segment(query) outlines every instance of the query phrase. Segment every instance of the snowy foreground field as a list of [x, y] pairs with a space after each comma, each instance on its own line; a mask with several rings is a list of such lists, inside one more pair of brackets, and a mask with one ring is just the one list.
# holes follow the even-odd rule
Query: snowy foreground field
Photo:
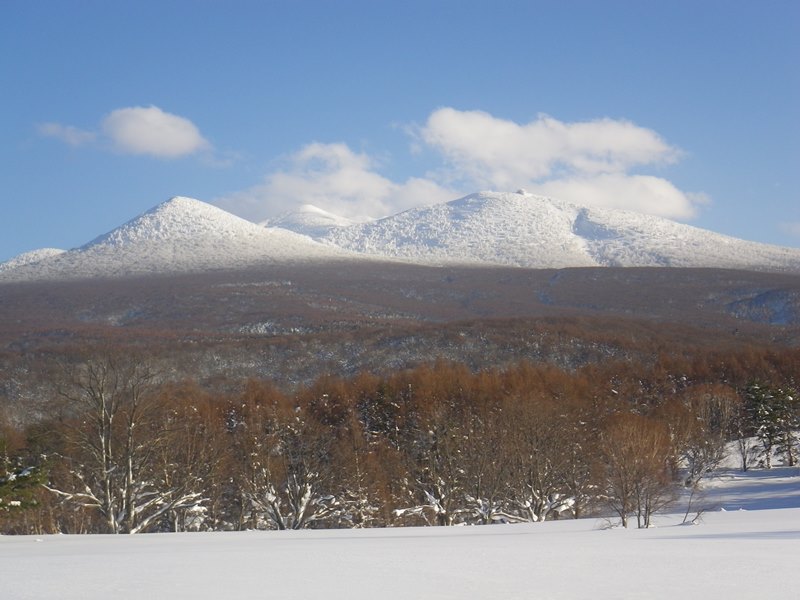
[[219, 599], [256, 598], [296, 599], [533, 598], [700, 598], [704, 600], [744, 598], [800, 598], [797, 568], [800, 561], [800, 469], [779, 468], [748, 473], [746, 477], [730, 472], [708, 482], [699, 506], [706, 507], [695, 525], [682, 523], [684, 514], [661, 515], [651, 530], [621, 529], [604, 520], [588, 519], [521, 525], [445, 528], [99, 536], [0, 537], [0, 583], [3, 599]]

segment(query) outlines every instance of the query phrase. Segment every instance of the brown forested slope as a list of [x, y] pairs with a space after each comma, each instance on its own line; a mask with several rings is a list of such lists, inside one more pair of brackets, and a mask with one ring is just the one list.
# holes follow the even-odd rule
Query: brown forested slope
[[0, 402], [24, 414], [44, 392], [52, 359], [72, 361], [122, 348], [143, 349], [179, 378], [188, 377], [213, 387], [251, 377], [270, 380], [287, 389], [326, 374], [350, 376], [362, 371], [384, 373], [440, 359], [462, 363], [475, 370], [530, 360], [572, 369], [613, 359], [649, 360], [666, 354], [689, 360], [709, 352], [739, 351], [746, 347], [791, 348], [800, 340], [800, 276], [711, 269], [585, 269], [539, 270], [494, 268], [430, 268], [391, 263], [360, 265], [333, 262], [314, 265], [137, 279], [0, 284], [0, 359], [3, 369]]

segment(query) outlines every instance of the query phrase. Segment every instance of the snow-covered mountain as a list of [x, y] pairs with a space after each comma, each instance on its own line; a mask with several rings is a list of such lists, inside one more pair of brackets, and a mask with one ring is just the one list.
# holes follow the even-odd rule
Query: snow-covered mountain
[[307, 204], [302, 206], [296, 211], [288, 212], [262, 223], [266, 227], [282, 228], [314, 238], [324, 237], [332, 230], [351, 226], [364, 221], [344, 218], [312, 205]]
[[0, 281], [126, 276], [156, 273], [193, 272], [302, 261], [391, 259], [420, 264], [500, 265], [536, 268], [555, 268], [597, 266], [644, 266], [711, 267], [800, 272], [800, 250], [744, 241], [657, 217], [630, 212], [589, 207], [521, 192], [512, 193], [482, 192], [446, 203], [413, 209], [376, 221], [358, 224], [309, 205], [259, 226], [198, 200], [176, 197], [83, 246], [67, 252], [48, 249], [27, 253], [0, 265]]
[[554, 268], [592, 266], [643, 266], [710, 267], [800, 271], [800, 249], [786, 248], [741, 240], [658, 217], [624, 211], [585, 207], [572, 203], [520, 192], [513, 193], [481, 192], [450, 202], [411, 210], [373, 222], [330, 230], [318, 239], [331, 245], [364, 254], [399, 258], [425, 264], [495, 264], [536, 268]]
[[[0, 271], [0, 280], [64, 279], [102, 277], [117, 277], [156, 273], [193, 272], [227, 268], [241, 268], [261, 264], [332, 259], [346, 256], [347, 252], [313, 241], [308, 237], [283, 229], [261, 227], [201, 201], [183, 197], [175, 197], [79, 248]], [[19, 257], [3, 265], [18, 261]]]

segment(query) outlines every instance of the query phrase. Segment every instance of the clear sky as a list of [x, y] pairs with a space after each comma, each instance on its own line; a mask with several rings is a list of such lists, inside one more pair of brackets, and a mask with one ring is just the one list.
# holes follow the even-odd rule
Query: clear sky
[[800, 247], [800, 1], [647, 1], [417, 1], [345, 0], [225, 1], [1, 0], [0, 7], [0, 261], [40, 247], [76, 248], [176, 194], [205, 200], [252, 220], [264, 220], [308, 202], [344, 216], [380, 216], [486, 189], [513, 191], [519, 188], [592, 204], [642, 210], [745, 239]]

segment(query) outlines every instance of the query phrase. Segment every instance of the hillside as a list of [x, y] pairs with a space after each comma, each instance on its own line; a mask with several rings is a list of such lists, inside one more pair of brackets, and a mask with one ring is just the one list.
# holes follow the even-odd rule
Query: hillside
[[[309, 209], [307, 218], [282, 221], [325, 233], [319, 239], [275, 227], [263, 228], [196, 200], [175, 198], [76, 250], [42, 252], [10, 264], [0, 274], [0, 364], [6, 376], [0, 380], [0, 403], [22, 421], [41, 417], [38, 405], [52, 360], [102, 354], [109, 348], [138, 351], [144, 348], [171, 372], [223, 391], [247, 378], [266, 379], [287, 390], [327, 374], [386, 373], [440, 360], [459, 362], [474, 370], [531, 360], [569, 370], [613, 360], [651, 363], [656, 356], [671, 355], [689, 360], [713, 352], [745, 353], [751, 346], [785, 352], [800, 344], [800, 273], [775, 271], [792, 264], [793, 250], [754, 246], [746, 242], [714, 243], [713, 234], [657, 219], [591, 211], [522, 194], [480, 194], [368, 224], [351, 224]], [[545, 247], [555, 262], [594, 264], [592, 242], [621, 263], [626, 251], [646, 262], [668, 253], [702, 251], [772, 265], [758, 271], [738, 269], [638, 267], [529, 268], [495, 264], [500, 253], [511, 263], [526, 252], [541, 257]], [[375, 248], [394, 238], [395, 257], [378, 257]], [[475, 261], [442, 260], [456, 252]], [[666, 232], [660, 239], [644, 235], [660, 227]], [[600, 224], [619, 233], [601, 235]]]
[[351, 376], [361, 372], [386, 373], [442, 359], [481, 369], [530, 360], [569, 369], [616, 360], [647, 361], [662, 353], [690, 358], [711, 352], [743, 352], [752, 345], [783, 352], [800, 344], [800, 275], [727, 270], [651, 268], [638, 269], [600, 268], [546, 270], [492, 267], [428, 267], [396, 263], [354, 263], [334, 261], [323, 265], [299, 264], [203, 273], [112, 279], [20, 282], [0, 284], [0, 364], [6, 376], [0, 380], [0, 401], [21, 418], [34, 417], [46, 378], [41, 372], [50, 357], [76, 357], [105, 352], [105, 348], [143, 349], [164, 363], [178, 377], [196, 378], [205, 385], [225, 388], [232, 382], [249, 378], [268, 379], [285, 388], [308, 383], [325, 374]]

